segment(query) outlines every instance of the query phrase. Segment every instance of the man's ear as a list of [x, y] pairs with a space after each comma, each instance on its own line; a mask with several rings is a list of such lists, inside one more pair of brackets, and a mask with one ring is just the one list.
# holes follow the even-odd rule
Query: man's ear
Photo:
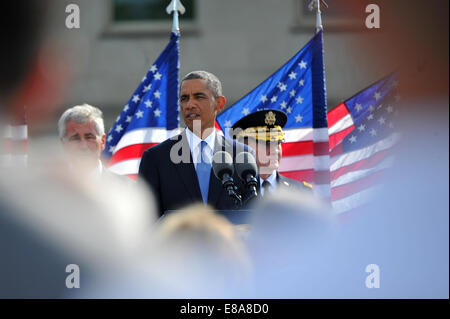
[[218, 112], [219, 112], [225, 107], [226, 103], [226, 98], [224, 96], [220, 96], [216, 98], [217, 105], [216, 110]]
[[106, 144], [106, 134], [103, 134], [103, 135], [101, 138], [102, 145], [101, 143], [102, 152], [105, 148]]

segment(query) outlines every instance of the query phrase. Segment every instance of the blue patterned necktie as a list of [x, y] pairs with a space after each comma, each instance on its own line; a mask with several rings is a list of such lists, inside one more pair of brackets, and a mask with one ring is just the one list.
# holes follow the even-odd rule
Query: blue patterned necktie
[[201, 160], [197, 163], [196, 170], [202, 197], [204, 203], [207, 203], [208, 196], [209, 184], [211, 168], [211, 164], [206, 161], [205, 160], [203, 152], [207, 144], [205, 141], [201, 141], [201, 147], [199, 156]]

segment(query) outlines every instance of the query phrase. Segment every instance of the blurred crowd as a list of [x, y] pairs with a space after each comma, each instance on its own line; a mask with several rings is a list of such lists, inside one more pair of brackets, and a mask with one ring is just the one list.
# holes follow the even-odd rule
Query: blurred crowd
[[[113, 174], [105, 174], [101, 163], [87, 159], [81, 163], [68, 162], [67, 155], [74, 150], [60, 129], [61, 145], [35, 142], [39, 150], [27, 166], [1, 167], [0, 175], [0, 298], [448, 298], [448, 117], [448, 92], [433, 92], [401, 101], [411, 114], [401, 125], [406, 140], [397, 151], [398, 160], [376, 201], [356, 214], [349, 216], [336, 216], [329, 206], [305, 190], [282, 188], [252, 203], [248, 219], [236, 225], [207, 205], [198, 204], [188, 205], [176, 213], [159, 218], [158, 205], [148, 185], [141, 180], [134, 182]], [[45, 24], [51, 11], [51, 1], [22, 0], [0, 3], [1, 24], [0, 33], [9, 49], [0, 51], [0, 101], [1, 127], [15, 117], [26, 104], [33, 122], [46, 121], [51, 113], [63, 114], [58, 104], [69, 85], [70, 72], [61, 67], [67, 57], [48, 39]], [[378, 290], [366, 287], [366, 265], [378, 264], [381, 275], [381, 286]], [[71, 264], [79, 265], [79, 288], [68, 288], [66, 267]], [[75, 126], [79, 142], [89, 149], [89, 132], [79, 132]], [[92, 166], [98, 171], [97, 177], [92, 175]], [[56, 151], [62, 146], [67, 152]], [[105, 141], [93, 141], [97, 146]]]

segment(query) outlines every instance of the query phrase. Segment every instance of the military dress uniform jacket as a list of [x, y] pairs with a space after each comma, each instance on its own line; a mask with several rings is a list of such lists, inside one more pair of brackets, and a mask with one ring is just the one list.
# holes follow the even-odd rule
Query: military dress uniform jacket
[[282, 175], [277, 172], [277, 182], [278, 186], [286, 187], [292, 189], [304, 190], [305, 191], [312, 192], [312, 188], [311, 185], [305, 182], [300, 182], [286, 177]]

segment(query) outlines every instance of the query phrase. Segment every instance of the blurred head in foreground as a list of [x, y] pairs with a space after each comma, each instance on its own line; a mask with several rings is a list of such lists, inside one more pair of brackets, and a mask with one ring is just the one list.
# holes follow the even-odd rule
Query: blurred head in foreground
[[[116, 279], [129, 275], [129, 269], [146, 257], [147, 251], [140, 248], [148, 243], [149, 232], [156, 218], [154, 204], [147, 189], [140, 185], [125, 185], [114, 176], [105, 176], [100, 183], [86, 179], [71, 178], [71, 175], [55, 174], [53, 170], [31, 167], [23, 172], [0, 172], [0, 249], [1, 253], [0, 274], [0, 297], [9, 298], [38, 298], [87, 297], [96, 292], [95, 297], [104, 297], [106, 292], [101, 289], [106, 284], [114, 285]], [[80, 266], [81, 289], [68, 289], [64, 283], [68, 274], [65, 267], [71, 263]]]
[[317, 240], [332, 233], [333, 227], [335, 223], [334, 216], [326, 205], [307, 193], [296, 189], [280, 189], [255, 205], [251, 221], [251, 242], [258, 247], [263, 248], [264, 254], [264, 259], [269, 253], [274, 256], [290, 258], [292, 256], [290, 249], [295, 249], [296, 259], [303, 251], [316, 244]]
[[66, 33], [64, 39], [59, 32], [66, 32], [64, 24], [60, 20], [58, 14], [64, 13], [64, 8], [61, 8], [62, 2], [47, 0], [19, 0], [12, 2], [1, 2], [0, 7], [1, 16], [0, 23], [0, 36], [9, 48], [0, 52], [0, 113], [4, 121], [23, 119], [23, 111], [26, 106], [26, 118], [30, 128], [34, 129], [38, 123], [42, 123], [51, 117], [62, 101], [68, 86], [68, 82], [74, 63], [67, 58], [72, 54], [62, 48], [69, 44], [72, 39], [70, 35]]
[[[394, 167], [390, 170], [389, 180], [385, 180], [374, 201], [352, 212], [347, 216], [336, 216], [341, 222], [335, 232], [328, 230], [334, 223], [311, 206], [297, 195], [283, 194], [260, 202], [256, 208], [251, 236], [249, 242], [250, 252], [255, 264], [256, 297], [261, 298], [448, 298], [449, 252], [448, 141], [448, 118], [431, 114], [429, 118], [418, 117], [403, 128], [404, 135], [412, 137], [400, 145]], [[370, 264], [379, 267], [379, 288], [367, 287], [372, 272], [367, 269]], [[422, 184], [433, 187], [417, 187]], [[423, 106], [426, 101], [419, 101]], [[417, 135], [418, 128], [422, 133]]]
[[251, 221], [251, 230], [248, 245], [255, 268], [255, 297], [262, 298], [277, 298], [296, 297], [295, 293], [302, 275], [300, 269], [314, 262], [310, 259], [325, 246], [335, 236], [335, 219], [328, 207], [306, 192], [299, 190], [282, 188], [264, 198], [255, 205]]
[[[72, 297], [76, 294], [85, 296], [87, 287], [102, 286], [115, 270], [126, 262], [141, 258], [138, 246], [146, 242], [147, 233], [154, 220], [154, 208], [146, 190], [139, 188], [127, 188], [112, 178], [99, 185], [90, 181], [84, 181], [59, 173], [54, 165], [55, 153], [39, 148], [37, 165], [31, 165], [26, 169], [15, 170], [8, 168], [0, 171], [0, 298], [45, 298]], [[0, 51], [0, 119], [7, 122], [27, 107], [27, 121], [30, 128], [34, 128], [39, 121], [48, 120], [59, 104], [67, 86], [68, 69], [75, 65], [66, 61], [66, 53], [58, 49], [56, 44], [65, 41], [62, 37], [51, 39], [48, 21], [57, 21], [57, 27], [65, 29], [64, 20], [60, 17], [66, 15], [62, 1], [30, 0], [19, 0], [11, 2], [0, 2], [0, 36], [9, 48]], [[78, 264], [81, 275], [81, 288], [72, 290], [66, 286], [68, 274], [66, 266]], [[101, 148], [101, 142], [96, 147]]]
[[58, 127], [59, 137], [69, 161], [75, 168], [84, 168], [91, 170], [101, 165], [100, 159], [101, 153], [105, 148], [106, 138], [103, 119], [101, 110], [96, 107], [86, 104], [75, 106], [65, 111], [61, 116], [58, 122]]
[[250, 279], [250, 267], [249, 260], [243, 245], [238, 238], [232, 225], [224, 217], [217, 214], [209, 207], [202, 205], [192, 205], [181, 212], [169, 215], [163, 219], [156, 232], [153, 241], [152, 250], [155, 263], [154, 269], [163, 280], [162, 297], [193, 297], [212, 298], [232, 296], [244, 289], [246, 284]]

